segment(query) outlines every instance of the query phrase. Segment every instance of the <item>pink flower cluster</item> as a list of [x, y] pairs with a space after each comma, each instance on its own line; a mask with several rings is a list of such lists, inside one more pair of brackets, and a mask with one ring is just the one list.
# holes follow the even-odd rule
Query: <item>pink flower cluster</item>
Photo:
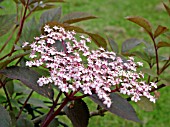
[[[64, 28], [55, 26], [51, 29], [47, 24], [44, 28], [45, 35], [41, 35], [40, 37], [36, 37], [34, 43], [30, 44], [31, 48], [31, 52], [30, 57], [33, 60], [25, 62], [28, 67], [37, 66], [44, 66], [49, 69], [50, 76], [46, 77], [42, 77], [37, 81], [40, 87], [46, 84], [52, 83], [58, 87], [62, 92], [77, 91], [81, 90], [85, 94], [89, 95], [96, 94], [103, 102], [108, 107], [110, 107], [112, 102], [108, 95], [112, 92], [118, 92], [132, 96], [132, 100], [136, 102], [141, 99], [140, 98], [142, 95], [150, 99], [150, 101], [155, 102], [155, 98], [149, 92], [152, 87], [157, 87], [155, 83], [147, 84], [141, 80], [145, 76], [141, 73], [136, 72], [137, 67], [143, 64], [140, 62], [135, 63], [133, 58], [131, 56], [128, 60], [124, 60], [116, 55], [114, 52], [110, 52], [100, 48], [97, 50], [89, 50], [89, 47], [85, 44], [91, 41], [90, 39], [82, 35], [76, 38], [77, 34], [73, 31], [66, 31]], [[60, 49], [55, 46], [61, 44], [63, 48]], [[29, 43], [27, 42], [23, 45], [25, 46]]]

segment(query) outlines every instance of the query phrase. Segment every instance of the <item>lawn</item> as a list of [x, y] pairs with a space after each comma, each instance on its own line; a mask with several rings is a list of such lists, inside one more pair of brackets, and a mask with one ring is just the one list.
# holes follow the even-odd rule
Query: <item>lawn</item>
[[[63, 4], [57, 4], [58, 6], [62, 6], [63, 10], [63, 14], [66, 14], [70, 12], [78, 11], [85, 12], [89, 13], [98, 17], [99, 18], [95, 19], [75, 24], [81, 27], [90, 32], [98, 33], [104, 36], [104, 37], [109, 36], [113, 38], [120, 45], [125, 40], [132, 37], [137, 38], [143, 38], [147, 41], [151, 41], [142, 29], [136, 25], [126, 20], [125, 17], [130, 16], [141, 16], [149, 20], [154, 28], [158, 25], [169, 26], [170, 20], [167, 13], [166, 13], [161, 4], [162, 0], [67, 0], [67, 2]], [[150, 112], [146, 112], [141, 109], [134, 103], [132, 103], [137, 113], [143, 124], [140, 124], [125, 120], [110, 113], [106, 113], [104, 117], [99, 116], [91, 118], [89, 122], [89, 127], [118, 127], [165, 127], [170, 126], [170, 87], [166, 87], [159, 90], [160, 94], [160, 98], [159, 98], [154, 106], [154, 110]], [[8, 13], [11, 13], [13, 5], [11, 0], [6, 1], [1, 4], [6, 7], [5, 11]], [[86, 99], [85, 100], [91, 107], [89, 108], [94, 109], [94, 106], [90, 100]], [[8, 36], [6, 35], [0, 38], [3, 43]], [[166, 49], [166, 54], [170, 54], [170, 49]], [[39, 17], [40, 11], [33, 16]], [[167, 72], [166, 76], [170, 75], [170, 68]], [[8, 46], [3, 53], [7, 52], [9, 48]], [[4, 13], [1, 9], [0, 13]], [[164, 54], [164, 51], [160, 52]], [[4, 54], [0, 54], [1, 57]], [[141, 48], [139, 46], [139, 51]], [[2, 42], [0, 45], [1, 46]]]

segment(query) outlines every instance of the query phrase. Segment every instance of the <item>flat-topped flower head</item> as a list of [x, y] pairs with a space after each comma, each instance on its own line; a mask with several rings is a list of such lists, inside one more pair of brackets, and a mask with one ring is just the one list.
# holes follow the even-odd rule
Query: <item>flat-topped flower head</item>
[[[109, 96], [111, 92], [119, 92], [131, 96], [133, 101], [137, 102], [142, 95], [150, 99], [150, 101], [155, 102], [155, 97], [150, 94], [151, 88], [153, 87], [157, 87], [155, 83], [147, 84], [141, 80], [145, 77], [141, 72], [139, 73], [136, 71], [138, 66], [144, 65], [140, 62], [135, 63], [133, 57], [131, 57], [127, 60], [123, 60], [122, 58], [117, 56], [114, 52], [110, 52], [101, 47], [97, 50], [89, 50], [89, 47], [85, 44], [91, 42], [89, 38], [84, 35], [80, 35], [79, 39], [76, 38], [77, 34], [73, 31], [66, 31], [63, 27], [54, 26], [52, 29], [49, 25], [45, 25], [44, 30], [46, 34], [39, 37], [35, 37], [35, 41], [30, 45], [31, 49], [30, 58], [32, 58], [32, 61], [27, 61], [26, 65], [30, 67], [35, 66], [41, 66], [46, 67], [49, 71], [50, 75], [46, 77], [42, 77], [36, 82], [41, 86], [51, 83], [55, 85], [63, 92], [67, 93], [70, 91], [81, 91], [85, 94], [89, 95], [96, 94], [103, 102], [107, 107], [111, 107], [111, 99]], [[23, 46], [27, 45], [29, 44], [25, 42]]]

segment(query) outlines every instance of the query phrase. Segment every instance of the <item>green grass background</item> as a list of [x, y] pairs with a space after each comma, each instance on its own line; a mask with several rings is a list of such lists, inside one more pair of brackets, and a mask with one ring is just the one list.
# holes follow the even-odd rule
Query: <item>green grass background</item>
[[[155, 30], [158, 24], [169, 27], [170, 25], [170, 19], [161, 4], [162, 0], [67, 0], [67, 3], [61, 4], [56, 4], [63, 7], [63, 14], [66, 14], [70, 12], [78, 11], [85, 12], [89, 13], [98, 17], [98, 19], [83, 22], [75, 24], [81, 27], [90, 32], [98, 33], [104, 36], [109, 36], [113, 38], [120, 45], [125, 40], [132, 37], [139, 38], [143, 38], [148, 41], [151, 41], [148, 36], [144, 33], [142, 29], [136, 25], [130, 22], [125, 19], [126, 16], [142, 16], [150, 21]], [[115, 115], [108, 113], [103, 117], [100, 116], [92, 117], [89, 122], [89, 127], [166, 127], [170, 126], [170, 87], [166, 87], [159, 90], [161, 96], [157, 101], [154, 107], [154, 110], [150, 112], [147, 112], [140, 109], [136, 104], [132, 103], [137, 113], [143, 124], [140, 124], [123, 119]], [[6, 9], [0, 10], [0, 14], [11, 13], [15, 12], [15, 7], [12, 0], [6, 0], [0, 5], [5, 6]], [[1, 42], [0, 43], [0, 47], [3, 43], [7, 38], [8, 34], [0, 38]], [[87, 101], [89, 106], [90, 104], [90, 109], [94, 109], [94, 106], [90, 100], [86, 99], [86, 103]], [[4, 53], [8, 52], [10, 48], [10, 44], [3, 52]], [[33, 15], [38, 18], [41, 12], [38, 12]], [[167, 48], [165, 54], [170, 54], [170, 50]], [[64, 122], [68, 122], [70, 126], [69, 120], [64, 117]], [[168, 72], [165, 76], [170, 76]], [[4, 54], [0, 54], [1, 57]], [[12, 43], [12, 41], [9, 42]], [[161, 52], [164, 53], [164, 51]]]

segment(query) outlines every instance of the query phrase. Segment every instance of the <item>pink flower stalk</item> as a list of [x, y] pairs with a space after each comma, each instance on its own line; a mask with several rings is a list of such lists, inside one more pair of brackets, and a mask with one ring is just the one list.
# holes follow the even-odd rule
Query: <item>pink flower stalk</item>
[[[36, 82], [41, 86], [51, 83], [57, 86], [63, 92], [67, 93], [70, 91], [77, 91], [81, 90], [85, 94], [89, 95], [96, 94], [103, 102], [108, 107], [110, 107], [112, 102], [109, 96], [110, 92], [119, 92], [123, 94], [126, 94], [132, 97], [131, 100], [137, 102], [142, 95], [150, 99], [150, 101], [155, 102], [155, 97], [149, 93], [152, 87], [157, 87], [155, 83], [147, 84], [141, 80], [145, 76], [141, 73], [136, 72], [138, 66], [144, 65], [140, 62], [135, 63], [133, 57], [131, 57], [127, 60], [124, 60], [116, 55], [114, 52], [109, 52], [102, 48], [95, 50], [90, 51], [88, 46], [85, 44], [91, 42], [90, 39], [82, 35], [80, 36], [79, 40], [75, 37], [76, 33], [73, 31], [66, 31], [64, 28], [55, 26], [51, 28], [47, 25], [43, 28], [47, 35], [41, 35], [40, 37], [36, 37], [34, 43], [30, 44], [31, 48], [31, 52], [30, 57], [33, 60], [25, 62], [28, 67], [37, 66], [44, 66], [49, 69], [50, 75], [47, 77], [42, 77]], [[62, 45], [61, 50], [56, 46]], [[25, 47], [28, 43], [24, 43]]]

